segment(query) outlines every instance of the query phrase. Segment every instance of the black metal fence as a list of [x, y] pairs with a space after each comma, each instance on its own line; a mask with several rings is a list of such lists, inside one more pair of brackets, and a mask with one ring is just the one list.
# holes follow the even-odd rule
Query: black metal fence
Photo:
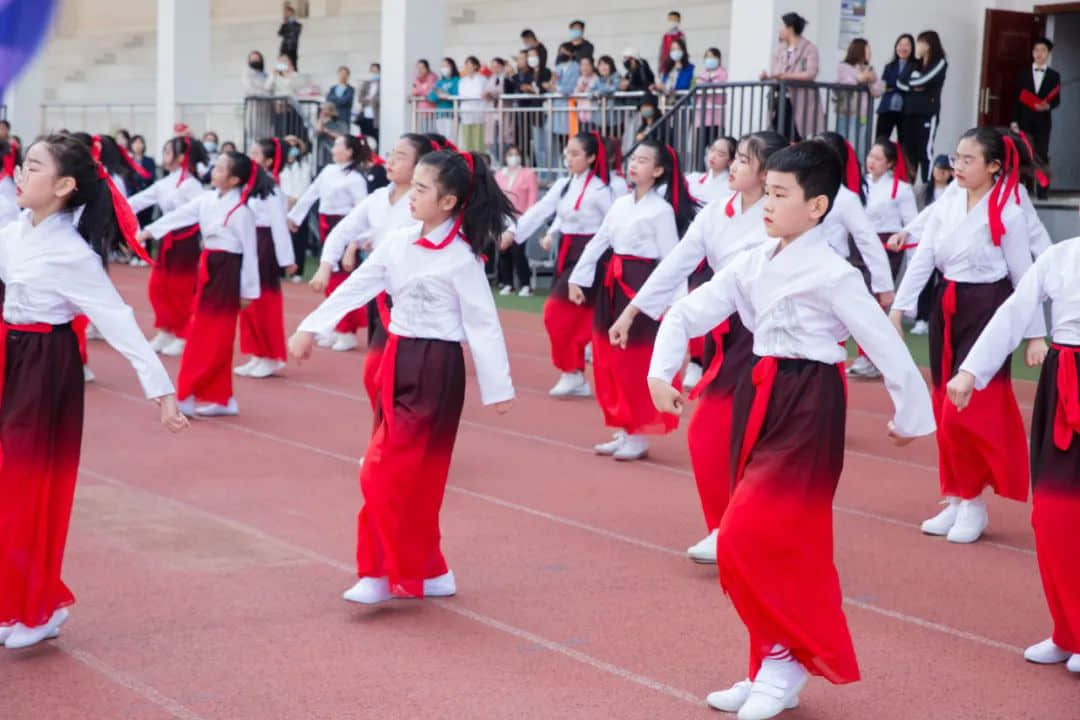
[[299, 100], [289, 97], [245, 97], [243, 109], [243, 131], [245, 149], [258, 139], [273, 137], [283, 140], [289, 135], [301, 138], [316, 161], [312, 165], [313, 172], [317, 172], [325, 163], [333, 138], [318, 130], [319, 100]]

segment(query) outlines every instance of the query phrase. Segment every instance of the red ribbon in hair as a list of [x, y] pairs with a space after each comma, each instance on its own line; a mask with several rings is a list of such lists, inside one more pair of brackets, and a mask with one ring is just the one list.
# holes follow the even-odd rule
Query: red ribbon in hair
[[1005, 157], [997, 180], [991, 190], [988, 205], [989, 222], [992, 240], [995, 246], [1000, 246], [1005, 230], [1002, 214], [1010, 195], [1016, 191], [1019, 183], [1019, 153], [1014, 142], [1011, 137], [1005, 136], [1003, 140], [1005, 148]]
[[184, 135], [183, 139], [185, 146], [185, 150], [182, 159], [181, 171], [176, 186], [179, 187], [186, 178], [190, 162], [191, 140], [190, 136]]
[[598, 168], [597, 174], [605, 184], [609, 184], [610, 180], [609, 167], [608, 165], [606, 144], [599, 132], [593, 131], [590, 133], [596, 141], [598, 148], [594, 168]]
[[893, 171], [894, 176], [891, 194], [891, 198], [895, 199], [897, 195], [899, 183], [908, 181], [908, 176], [905, 157], [902, 149], [898, 143], [893, 143], [894, 148], [897, 156]]
[[471, 152], [457, 153], [463, 159], [467, 167], [470, 179], [465, 198], [461, 200], [455, 221], [450, 231], [443, 240], [437, 243], [431, 241], [425, 237], [420, 237], [414, 244], [430, 249], [439, 250], [445, 248], [460, 232], [465, 211], [472, 193], [475, 175], [475, 162]]
[[856, 155], [855, 149], [849, 141], [845, 141], [847, 151], [847, 155], [845, 163], [845, 185], [854, 193], [859, 194], [861, 185], [861, 176], [860, 167]]
[[667, 151], [672, 161], [673, 168], [670, 182], [672, 183], [672, 206], [677, 214], [679, 210], [680, 198], [680, 186], [683, 179], [680, 172], [678, 157], [676, 152], [671, 145], [665, 145]]
[[246, 204], [254, 187], [258, 172], [258, 167], [256, 163], [249, 159], [250, 167], [250, 175], [243, 188], [239, 202], [227, 213], [224, 223], [226, 226], [230, 218], [233, 213], [242, 206]]
[[[1028, 151], [1034, 165], [1036, 161], [1036, 155], [1027, 134], [1021, 130], [1018, 134]], [[1049, 184], [1048, 176], [1040, 169], [1036, 167], [1035, 174], [1036, 180], [1041, 187], [1046, 188]], [[1019, 204], [1019, 196], [1017, 200]]]
[[[374, 165], [381, 166], [385, 166], [385, 161], [376, 153], [372, 150], [372, 161]], [[361, 134], [356, 136], [357, 140], [366, 145], [367, 144], [366, 135]]]
[[121, 145], [117, 144], [117, 147], [126, 163], [130, 166], [132, 170], [142, 178], [147, 179], [151, 178], [150, 172], [140, 165], [128, 151]]
[[2, 165], [0, 168], [0, 177], [14, 177], [14, 173], [16, 158], [20, 148], [18, 142], [13, 139], [9, 139], [9, 153], [4, 157]]
[[282, 146], [280, 141], [277, 137], [273, 137], [272, 141], [274, 145], [274, 155], [273, 160], [272, 173], [275, 184], [279, 184], [280, 180], [279, 178], [282, 161]]
[[149, 264], [154, 264], [144, 246], [140, 244], [136, 238], [139, 225], [136, 217], [126, 199], [113, 181], [103, 164], [97, 160], [97, 177], [105, 182], [109, 190], [117, 224], [123, 238], [127, 244], [141, 260]]

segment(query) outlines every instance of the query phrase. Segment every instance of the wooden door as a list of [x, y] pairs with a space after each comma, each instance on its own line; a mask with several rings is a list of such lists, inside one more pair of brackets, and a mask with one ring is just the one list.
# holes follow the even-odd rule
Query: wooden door
[[1016, 85], [1017, 74], [1025, 67], [1030, 67], [1032, 63], [1031, 49], [1034, 41], [1045, 34], [1045, 18], [1042, 14], [987, 9], [985, 17], [978, 115], [978, 125], [1007, 126], [1013, 119], [1013, 110], [1019, 91]]

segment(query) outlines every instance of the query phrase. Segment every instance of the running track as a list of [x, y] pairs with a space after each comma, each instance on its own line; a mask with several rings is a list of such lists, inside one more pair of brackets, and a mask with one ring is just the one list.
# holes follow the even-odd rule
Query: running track
[[[339, 596], [353, 581], [354, 522], [359, 503], [356, 467], [371, 426], [360, 377], [362, 354], [321, 352], [280, 379], [238, 381], [239, 418], [194, 421], [189, 432], [173, 438], [157, 424], [156, 408], [143, 400], [127, 362], [100, 342], [89, 347], [98, 382], [89, 387], [83, 461], [64, 577], [79, 599], [59, 640], [23, 652], [0, 651], [0, 717], [29, 719], [188, 720], [419, 718], [722, 718], [704, 706], [704, 696], [745, 676], [747, 637], [709, 567], [693, 565], [683, 554], [704, 532], [682, 431], [655, 443], [650, 461], [622, 465], [591, 455], [590, 445], [608, 437], [593, 401], [555, 402], [545, 396], [553, 378], [539, 315], [503, 312], [518, 398], [510, 416], [483, 409], [471, 384], [442, 517], [445, 553], [458, 578], [459, 596], [442, 601], [400, 601], [370, 609], [345, 603]], [[851, 384], [846, 467], [836, 502], [836, 556], [864, 681], [840, 688], [812, 679], [790, 720], [1077, 718], [1078, 680], [1062, 667], [1037, 667], [1021, 660], [1022, 647], [1047, 637], [1050, 629], [1037, 572], [1027, 506], [990, 499], [991, 533], [974, 547], [921, 536], [917, 524], [934, 510], [937, 482], [932, 438], [896, 450], [884, 438], [890, 402], [880, 384]], [[110, 271], [146, 329], [150, 326], [143, 271], [120, 267]], [[287, 325], [290, 331], [317, 300], [305, 286], [287, 286]], [[1033, 384], [1017, 383], [1022, 405], [1031, 403]]]

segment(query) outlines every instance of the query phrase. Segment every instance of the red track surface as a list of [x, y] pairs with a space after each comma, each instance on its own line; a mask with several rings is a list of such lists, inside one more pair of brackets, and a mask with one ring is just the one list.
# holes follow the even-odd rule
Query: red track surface
[[[704, 706], [704, 696], [745, 676], [747, 637], [709, 567], [694, 566], [683, 551], [705, 533], [682, 432], [655, 442], [650, 461], [623, 465], [592, 456], [589, 446], [608, 437], [593, 401], [556, 403], [545, 396], [554, 378], [539, 316], [503, 313], [519, 400], [506, 418], [482, 407], [471, 386], [442, 516], [445, 553], [458, 578], [459, 596], [441, 601], [399, 601], [371, 609], [347, 604], [339, 594], [352, 583], [358, 459], [368, 436], [371, 418], [361, 385], [361, 354], [322, 352], [281, 379], [237, 381], [238, 419], [197, 421], [185, 435], [171, 438], [158, 424], [125, 360], [101, 343], [90, 344], [91, 364], [99, 380], [89, 388], [83, 463], [64, 576], [79, 600], [59, 640], [24, 652], [0, 651], [1, 717], [46, 720], [453, 718], [720, 718]], [[991, 532], [976, 546], [955, 546], [917, 531], [938, 498], [934, 442], [929, 438], [901, 451], [887, 444], [884, 429], [890, 402], [880, 384], [851, 384], [848, 457], [836, 504], [836, 556], [864, 681], [842, 688], [812, 679], [790, 720], [948, 718], [1078, 718], [1078, 679], [1063, 668], [1025, 664], [1021, 649], [1049, 635], [1026, 506], [991, 499]], [[150, 326], [142, 271], [115, 267], [112, 275], [146, 327]], [[317, 301], [305, 286], [286, 288], [289, 328]], [[1017, 383], [1022, 403], [1031, 403], [1033, 385]]]

